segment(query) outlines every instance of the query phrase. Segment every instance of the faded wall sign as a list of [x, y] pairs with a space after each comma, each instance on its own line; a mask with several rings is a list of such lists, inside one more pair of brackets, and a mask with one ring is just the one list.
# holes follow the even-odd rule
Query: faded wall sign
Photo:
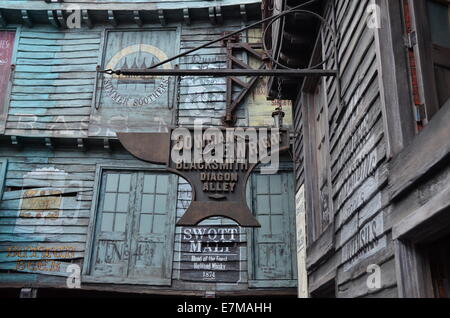
[[[90, 119], [89, 135], [113, 136], [115, 131], [142, 131], [150, 129], [154, 131], [160, 131], [161, 123], [168, 125], [172, 124], [172, 110], [175, 93], [174, 89], [175, 83], [173, 78], [160, 76], [132, 76], [103, 74], [97, 81], [96, 98], [96, 108]], [[102, 65], [104, 69], [145, 69], [178, 53], [179, 41], [179, 36], [176, 29], [166, 28], [167, 29], [129, 30], [111, 30], [106, 33], [105, 46]], [[173, 69], [172, 63], [166, 63], [161, 68]]]
[[[106, 42], [106, 49], [104, 59], [104, 65], [106, 69], [143, 69], [148, 68], [157, 63], [167, 59], [175, 53], [176, 31], [148, 31], [148, 32], [134, 31], [112, 31], [108, 32]], [[169, 78], [158, 76], [143, 76], [107, 75], [106, 73], [103, 83], [103, 88], [101, 94], [100, 106], [105, 106], [110, 107], [114, 105], [135, 108], [152, 105], [154, 106], [167, 107]], [[167, 63], [162, 68], [171, 69], [172, 67], [171, 63]]]
[[344, 268], [344, 272], [349, 270], [362, 261], [373, 255], [387, 246], [386, 236], [382, 236], [384, 229], [383, 213], [380, 213], [372, 220], [363, 226], [354, 237], [345, 244], [342, 249], [342, 263], [345, 263]]
[[198, 227], [182, 227], [181, 248], [180, 277], [182, 280], [195, 281], [216, 282], [237, 283], [240, 279], [240, 249], [239, 245], [240, 239], [239, 232], [239, 228], [235, 226], [202, 226]]
[[35, 186], [34, 189], [23, 190], [19, 202], [19, 212], [14, 229], [14, 233], [30, 234], [39, 232], [48, 234], [59, 233], [63, 233], [65, 228], [62, 224], [69, 225], [76, 225], [81, 201], [77, 201], [77, 194], [83, 187], [83, 181], [70, 179], [69, 174], [62, 170], [51, 167], [44, 167], [36, 169], [25, 174], [23, 178], [23, 187]]
[[305, 200], [304, 185], [299, 190], [296, 195], [296, 223], [297, 255], [298, 277], [298, 294], [299, 298], [308, 298], [308, 289], [306, 259], [306, 213]]

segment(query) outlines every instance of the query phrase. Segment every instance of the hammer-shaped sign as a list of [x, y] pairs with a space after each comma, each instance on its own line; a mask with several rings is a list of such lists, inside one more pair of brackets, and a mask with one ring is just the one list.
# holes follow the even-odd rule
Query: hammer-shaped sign
[[246, 184], [253, 169], [260, 163], [271, 163], [273, 173], [277, 171], [279, 152], [289, 149], [289, 138], [287, 130], [270, 129], [270, 135], [267, 128], [233, 128], [202, 128], [199, 133], [196, 128], [172, 128], [169, 133], [117, 133], [118, 138], [127, 151], [139, 159], [156, 164], [165, 164], [168, 171], [178, 174], [189, 182], [193, 190], [192, 201], [186, 212], [178, 222], [176, 226], [193, 226], [210, 217], [225, 217], [233, 220], [243, 227], [260, 227], [259, 223], [253, 215], [246, 203]]

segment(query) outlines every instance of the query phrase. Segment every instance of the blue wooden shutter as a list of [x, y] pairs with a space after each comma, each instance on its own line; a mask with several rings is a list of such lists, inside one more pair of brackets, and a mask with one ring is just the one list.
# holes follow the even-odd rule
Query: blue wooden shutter
[[250, 287], [293, 287], [297, 284], [296, 279], [295, 230], [294, 212], [293, 177], [292, 173], [282, 172], [276, 175], [266, 175], [254, 174], [252, 178], [252, 192], [253, 210], [258, 220], [261, 224], [261, 228], [253, 230], [253, 237], [250, 245], [252, 249], [251, 254]]
[[84, 280], [95, 282], [158, 285], [170, 285], [171, 281], [177, 187], [177, 176], [168, 174], [144, 172], [120, 171], [114, 171], [103, 172], [100, 188], [95, 230], [91, 253], [90, 269]]
[[140, 173], [138, 179], [136, 204], [136, 208], [134, 212], [134, 223], [131, 241], [131, 258], [129, 268], [129, 278], [135, 280], [142, 280], [151, 281], [152, 284], [165, 285], [170, 285], [171, 279], [175, 222], [175, 216], [177, 189], [177, 176], [168, 174]]
[[138, 174], [134, 173], [113, 171], [108, 171], [103, 174], [97, 216], [95, 241], [93, 247], [92, 270], [91, 275], [103, 278], [108, 277], [119, 279], [128, 277], [129, 248], [129, 242], [131, 227], [132, 212], [134, 207], [134, 186]]

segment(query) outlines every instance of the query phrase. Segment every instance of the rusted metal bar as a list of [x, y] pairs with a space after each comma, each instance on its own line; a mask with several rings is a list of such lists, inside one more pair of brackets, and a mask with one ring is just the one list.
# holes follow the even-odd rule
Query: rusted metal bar
[[202, 69], [198, 70], [182, 69], [124, 69], [115, 71], [115, 74], [129, 76], [201, 76], [216, 77], [239, 76], [276, 76], [300, 78], [306, 76], [333, 77], [337, 75], [337, 70], [311, 69], [294, 70], [288, 69], [274, 69], [270, 70], [264, 69]]

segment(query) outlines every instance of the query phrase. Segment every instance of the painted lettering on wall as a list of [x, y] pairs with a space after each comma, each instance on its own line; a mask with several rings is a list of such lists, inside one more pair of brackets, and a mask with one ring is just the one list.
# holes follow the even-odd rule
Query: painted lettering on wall
[[181, 261], [180, 276], [182, 280], [212, 282], [227, 282], [234, 283], [239, 281], [240, 277], [240, 265], [239, 228], [235, 226], [201, 226], [197, 227], [183, 227], [181, 239]]
[[61, 263], [58, 259], [73, 259], [75, 256], [75, 247], [69, 246], [64, 246], [48, 248], [44, 247], [19, 247], [13, 246], [6, 249], [7, 253], [6, 258], [16, 262], [15, 270], [19, 271], [44, 272], [60, 272]]
[[386, 247], [386, 237], [382, 237], [384, 230], [383, 213], [380, 213], [379, 215], [362, 227], [354, 237], [343, 246], [342, 253], [342, 263], [346, 263], [344, 266], [344, 271], [347, 271], [365, 259]]

